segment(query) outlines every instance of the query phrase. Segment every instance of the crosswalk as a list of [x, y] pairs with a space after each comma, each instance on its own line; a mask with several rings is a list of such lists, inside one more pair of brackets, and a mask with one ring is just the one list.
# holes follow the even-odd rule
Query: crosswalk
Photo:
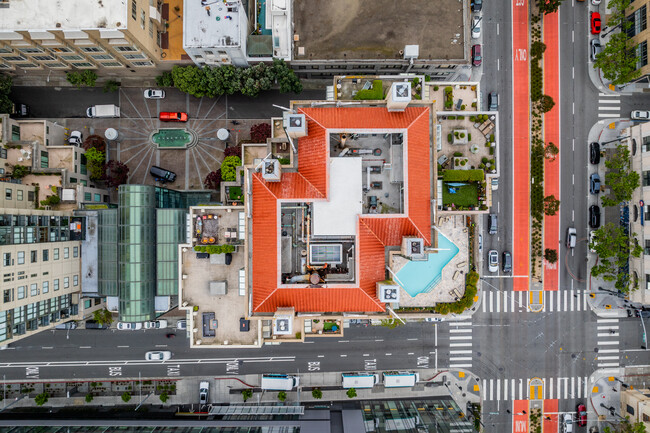
[[598, 368], [607, 370], [612, 373], [617, 373], [620, 366], [619, 331], [619, 318], [601, 318], [597, 320], [597, 364]]
[[598, 106], [598, 118], [620, 118], [620, 95], [612, 95], [603, 93], [599, 93]]
[[450, 368], [472, 368], [472, 321], [461, 321], [459, 322], [450, 322], [449, 331], [450, 347], [449, 358]]
[[[555, 312], [588, 311], [587, 299], [589, 294], [586, 290], [580, 289], [570, 289], [572, 290], [550, 291], [544, 292], [544, 304], [542, 312]], [[519, 292], [505, 292], [489, 290], [482, 291], [482, 311], [492, 313], [502, 313], [527, 311], [527, 292], [517, 291]]]
[[[529, 386], [530, 378], [519, 378], [517, 379], [482, 379], [482, 396], [484, 401], [521, 400], [529, 399]], [[543, 378], [542, 399], [571, 399], [586, 398], [589, 394], [589, 381], [587, 376], [579, 376], [575, 377], [565, 377]]]

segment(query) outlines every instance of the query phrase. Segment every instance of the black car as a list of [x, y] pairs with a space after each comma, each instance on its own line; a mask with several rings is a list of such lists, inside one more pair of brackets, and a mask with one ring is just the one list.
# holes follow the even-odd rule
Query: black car
[[599, 228], [600, 224], [600, 210], [599, 206], [595, 205], [591, 205], [589, 209], [589, 226], [593, 229], [595, 229]]
[[590, 145], [590, 162], [595, 165], [599, 164], [600, 160], [600, 146], [598, 142], [592, 142]]
[[94, 320], [87, 320], [85, 323], [85, 329], [108, 329], [110, 325], [106, 324], [100, 323]]
[[491, 111], [497, 111], [498, 109], [498, 94], [495, 92], [491, 92], [488, 96], [488, 110]]
[[639, 309], [636, 309], [632, 310], [628, 310], [628, 317], [634, 317], [649, 318], [650, 316], [650, 310], [646, 309], [638, 310]]
[[512, 257], [510, 253], [511, 252], [505, 251], [502, 254], [502, 271], [505, 273], [510, 273], [512, 270]]
[[482, 0], [472, 0], [471, 3], [471, 8], [472, 12], [480, 12], [482, 9]]

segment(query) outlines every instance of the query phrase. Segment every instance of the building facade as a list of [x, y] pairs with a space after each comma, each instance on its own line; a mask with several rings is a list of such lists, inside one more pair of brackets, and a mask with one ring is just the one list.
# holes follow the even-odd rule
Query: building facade
[[54, 326], [70, 319], [79, 319], [79, 294], [81, 290], [80, 277], [81, 261], [80, 242], [83, 238], [83, 219], [73, 217], [71, 212], [35, 210], [33, 205], [36, 187], [5, 181], [0, 183], [3, 190], [0, 202], [0, 251], [2, 255], [2, 302], [0, 306], [0, 345], [5, 345]]
[[650, 31], [647, 25], [648, 10], [650, 7], [650, 0], [633, 0], [630, 4], [627, 10], [627, 21], [631, 24], [626, 31], [636, 49], [638, 58], [637, 67], [641, 73], [640, 77], [635, 82], [647, 88], [650, 83], [650, 65], [648, 65], [648, 41], [650, 38]]

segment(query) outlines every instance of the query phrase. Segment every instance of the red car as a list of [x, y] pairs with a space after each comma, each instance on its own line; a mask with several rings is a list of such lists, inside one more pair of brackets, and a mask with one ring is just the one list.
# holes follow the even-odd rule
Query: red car
[[577, 407], [577, 422], [579, 426], [583, 426], [583, 427], [587, 425], [587, 415], [586, 406], [583, 404], [579, 404]]
[[597, 12], [592, 12], [591, 15], [591, 21], [590, 19], [591, 27], [591, 33], [594, 34], [600, 34], [601, 30], [601, 18], [599, 13]]
[[184, 112], [160, 112], [159, 116], [159, 120], [162, 121], [185, 122], [189, 121], [188, 120], [188, 114]]
[[472, 62], [473, 66], [480, 66], [482, 62], [481, 49], [481, 45], [477, 44], [472, 46]]

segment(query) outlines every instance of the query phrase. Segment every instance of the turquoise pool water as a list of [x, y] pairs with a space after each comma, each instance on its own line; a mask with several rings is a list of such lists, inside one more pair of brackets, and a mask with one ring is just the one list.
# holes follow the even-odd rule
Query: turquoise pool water
[[438, 232], [438, 248], [441, 250], [436, 253], [427, 254], [427, 261], [410, 261], [399, 270], [396, 275], [398, 282], [410, 296], [415, 297], [417, 294], [429, 292], [440, 282], [442, 270], [458, 252], [459, 248], [445, 236]]
[[258, 3], [261, 5], [261, 9], [258, 16], [258, 22], [261, 26], [261, 34], [264, 35], [271, 35], [272, 33], [271, 29], [266, 29], [266, 0], [258, 0]]

